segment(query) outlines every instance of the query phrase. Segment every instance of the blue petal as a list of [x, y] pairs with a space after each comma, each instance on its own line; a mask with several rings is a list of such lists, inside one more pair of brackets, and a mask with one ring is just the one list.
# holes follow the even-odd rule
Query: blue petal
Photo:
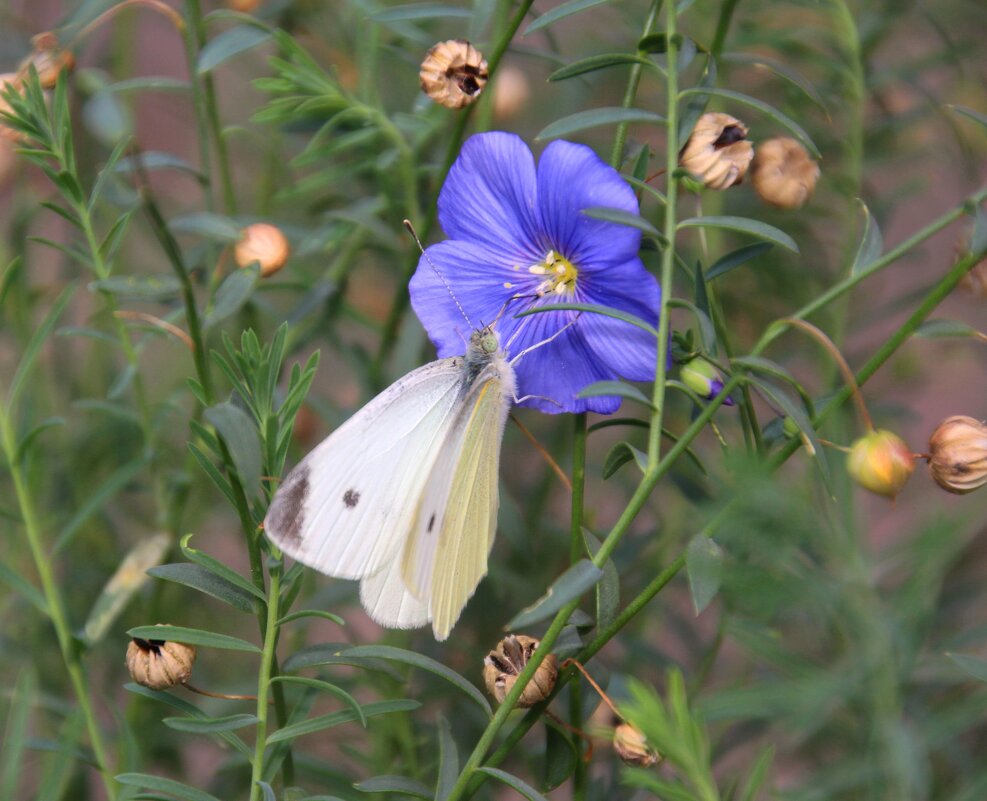
[[415, 312], [437, 349], [440, 358], [464, 353], [472, 329], [491, 324], [501, 313], [508, 300], [515, 294], [515, 290], [502, 286], [518, 274], [508, 266], [492, 258], [484, 246], [470, 242], [446, 240], [427, 249], [409, 283], [410, 300]]
[[[525, 326], [522, 334], [510, 348], [511, 353], [519, 354], [525, 348], [538, 345], [522, 356], [515, 366], [518, 396], [532, 395], [520, 405], [551, 413], [592, 411], [608, 415], [619, 409], [621, 398], [612, 396], [578, 399], [575, 394], [596, 381], [612, 379], [617, 377], [593, 352], [580, 328], [580, 321], [549, 342], [544, 342], [575, 316], [573, 312], [560, 312], [556, 314], [543, 313], [524, 318]], [[507, 341], [502, 334], [502, 344]]]
[[538, 223], [536, 211], [536, 182], [534, 162], [531, 152], [518, 136], [502, 132], [491, 132], [472, 136], [464, 144], [443, 185], [438, 202], [439, 221], [450, 239], [476, 242], [488, 250], [488, 255], [501, 260], [528, 266], [545, 254], [538, 252]]
[[636, 214], [640, 209], [633, 191], [614, 169], [602, 161], [589, 147], [560, 140], [548, 145], [538, 164], [537, 187], [541, 227], [548, 239], [548, 246], [554, 248], [581, 270], [591, 270], [598, 266], [625, 261], [637, 255], [640, 246], [641, 232], [634, 228], [591, 218], [581, 213], [583, 209], [599, 206], [609, 207]]

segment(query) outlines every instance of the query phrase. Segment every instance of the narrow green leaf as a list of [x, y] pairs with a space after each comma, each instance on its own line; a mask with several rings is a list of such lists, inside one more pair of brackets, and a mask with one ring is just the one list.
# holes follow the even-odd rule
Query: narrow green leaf
[[19, 797], [17, 789], [23, 764], [23, 754], [28, 732], [28, 723], [37, 688], [35, 675], [32, 669], [26, 667], [19, 670], [14, 686], [3, 734], [3, 748], [0, 757], [0, 798], [13, 799]]
[[951, 652], [947, 652], [946, 656], [950, 658], [956, 665], [971, 676], [980, 681], [987, 682], [987, 660], [970, 655]]
[[666, 237], [644, 218], [637, 214], [630, 213], [620, 209], [605, 207], [592, 207], [580, 210], [582, 214], [592, 218], [615, 223], [636, 229], [660, 242], [664, 242]]
[[216, 291], [213, 305], [202, 324], [207, 328], [211, 327], [233, 315], [247, 303], [254, 291], [260, 279], [260, 266], [255, 262], [245, 268], [239, 268], [233, 271], [222, 283]]
[[193, 165], [180, 157], [170, 153], [158, 151], [145, 151], [134, 157], [127, 157], [120, 160], [115, 166], [115, 171], [123, 173], [135, 173], [139, 167], [148, 172], [157, 170], [172, 169], [190, 174], [200, 179], [204, 177]]
[[279, 627], [289, 622], [310, 617], [329, 620], [341, 626], [345, 625], [345, 620], [339, 616], [327, 611], [321, 610], [301, 610], [282, 617], [277, 623]]
[[213, 557], [199, 550], [192, 548], [189, 543], [193, 535], [188, 533], [181, 541], [180, 546], [183, 553], [189, 560], [199, 565], [244, 591], [253, 595], [262, 602], [266, 603], [266, 594], [250, 581], [234, 570]]
[[571, 303], [553, 303], [547, 305], [531, 308], [514, 315], [519, 318], [532, 314], [547, 313], [558, 311], [580, 311], [608, 316], [631, 324], [648, 332], [657, 338], [657, 329], [640, 318], [622, 311], [608, 307], [591, 304]]
[[353, 784], [354, 788], [365, 793], [394, 793], [431, 801], [433, 794], [427, 786], [415, 780], [401, 776], [391, 775], [382, 775]]
[[544, 14], [527, 26], [521, 35], [524, 36], [551, 25], [559, 20], [605, 3], [611, 0], [567, 0]]
[[658, 66], [648, 59], [636, 54], [622, 53], [613, 53], [609, 54], [601, 54], [584, 58], [556, 70], [548, 76], [548, 81], [561, 81], [577, 76], [614, 66], [631, 65], [638, 64], [657, 70]]
[[705, 87], [700, 89], [692, 88], [683, 90], [679, 94], [680, 98], [696, 94], [706, 94], [735, 101], [756, 109], [760, 111], [793, 134], [810, 152], [817, 159], [822, 158], [818, 148], [806, 132], [792, 119], [770, 105], [757, 99], [735, 91], [710, 87]]
[[604, 459], [601, 474], [603, 479], [606, 480], [613, 476], [623, 465], [634, 460], [643, 474], [646, 470], [647, 464], [647, 455], [626, 441], [620, 441], [613, 446]]
[[970, 325], [962, 321], [939, 318], [934, 318], [926, 321], [916, 329], [915, 336], [930, 338], [977, 337], [981, 334]]
[[617, 107], [602, 107], [579, 112], [560, 119], [543, 128], [535, 137], [536, 141], [566, 136], [590, 128], [605, 125], [632, 123], [642, 123], [657, 125], [664, 123], [664, 117], [655, 113], [640, 109]]
[[482, 693], [471, 683], [459, 674], [433, 659], [417, 652], [384, 645], [371, 645], [369, 646], [359, 646], [342, 651], [341, 655], [362, 658], [377, 658], [409, 665], [431, 672], [458, 688], [478, 704], [488, 716], [492, 715], [490, 705]]
[[883, 240], [880, 230], [869, 209], [863, 201], [858, 199], [858, 203], [863, 214], [864, 221], [863, 232], [856, 253], [851, 271], [851, 275], [855, 276], [866, 270], [870, 265], [880, 257], [883, 249]]
[[175, 217], [169, 221], [168, 226], [173, 232], [178, 233], [198, 234], [225, 244], [233, 243], [239, 240], [242, 231], [235, 221], [228, 217], [212, 213], [199, 212]]
[[14, 463], [20, 463], [28, 453], [39, 436], [46, 431], [52, 428], [65, 425], [66, 421], [64, 417], [51, 417], [43, 421], [30, 430], [18, 443], [14, 457]]
[[[172, 694], [151, 689], [132, 682], [124, 683], [124, 688], [129, 692], [157, 701], [185, 713], [190, 717], [202, 719], [206, 719], [208, 716], [192, 704]], [[216, 736], [228, 743], [248, 761], [253, 757], [253, 749], [234, 733], [221, 731], [216, 732]]]
[[41, 322], [35, 330], [31, 338], [21, 354], [10, 386], [6, 402], [6, 407], [9, 413], [13, 410], [21, 392], [38, 356], [41, 349], [73, 295], [75, 291], [75, 285], [70, 284], [62, 290]]
[[969, 252], [976, 257], [980, 258], [987, 254], [987, 213], [982, 205], [977, 205], [973, 212], [973, 227], [970, 240]]
[[250, 614], [254, 612], [256, 600], [253, 595], [246, 592], [200, 565], [188, 563], [171, 563], [147, 569], [147, 574], [156, 578], [185, 586], [194, 589], [226, 603], [243, 612]]
[[133, 628], [127, 631], [128, 636], [146, 639], [163, 640], [170, 640], [186, 644], [220, 649], [260, 653], [260, 649], [253, 644], [239, 638], [199, 629], [167, 625], [158, 626], [141, 626]]
[[353, 647], [348, 643], [323, 643], [305, 647], [294, 653], [285, 660], [282, 667], [285, 672], [292, 672], [311, 667], [316, 667], [330, 665], [349, 665], [384, 673], [396, 682], [401, 683], [405, 681], [404, 675], [385, 660], [373, 658], [365, 658], [353, 656], [347, 653]]
[[60, 801], [67, 797], [67, 790], [80, 756], [79, 744], [84, 735], [85, 720], [78, 710], [68, 716], [58, 730], [56, 743], [60, 746], [43, 762], [40, 771], [41, 781], [35, 801]]
[[221, 801], [212, 795], [174, 780], [139, 773], [126, 773], [115, 776], [116, 781], [127, 786], [133, 786], [168, 793], [184, 801]]
[[770, 250], [774, 244], [767, 242], [756, 242], [742, 247], [727, 254], [716, 261], [705, 273], [706, 280], [710, 281], [740, 266]]
[[575, 397], [580, 398], [605, 397], [616, 396], [635, 401], [644, 405], [648, 408], [653, 408], [651, 400], [635, 387], [624, 382], [607, 380], [594, 383], [582, 389]]
[[686, 550], [686, 565], [691, 594], [697, 616], [708, 606], [719, 590], [723, 569], [723, 550], [712, 538], [699, 534], [692, 538]]
[[195, 443], [191, 442], [188, 445], [190, 451], [200, 466], [213, 482], [217, 486], [232, 505], [235, 505], [238, 501], [232, 490], [231, 486], [227, 480], [219, 471], [202, 450]]
[[159, 276], [112, 276], [105, 279], [89, 282], [88, 289], [92, 292], [101, 292], [113, 295], [121, 299], [144, 301], [165, 301], [175, 299], [181, 294], [182, 288], [181, 284], [177, 278], [171, 275], [161, 275]]
[[507, 628], [512, 629], [524, 628], [553, 615], [570, 601], [581, 596], [603, 578], [603, 571], [587, 559], [581, 559], [564, 572], [538, 601], [523, 610], [508, 623]]
[[961, 105], [947, 105], [948, 108], [986, 127], [987, 127], [987, 114]]
[[756, 801], [760, 789], [766, 779], [774, 757], [774, 748], [766, 745], [760, 752], [737, 801]]
[[86, 127], [98, 141], [107, 146], [112, 147], [130, 138], [134, 131], [134, 122], [132, 114], [115, 93], [103, 88], [93, 94], [84, 104], [82, 110], [82, 118]]
[[205, 420], [214, 426], [228, 448], [244, 491], [248, 498], [254, 498], [260, 490], [262, 467], [262, 455], [260, 439], [253, 420], [245, 411], [231, 403], [223, 403], [207, 409], [203, 415]]
[[166, 717], [161, 721], [168, 727], [181, 732], [204, 734], [232, 731], [254, 725], [260, 721], [256, 715], [248, 714], [235, 714], [230, 716], [211, 718], [176, 717]]
[[196, 67], [198, 75], [205, 75], [229, 59], [237, 55], [255, 47], [271, 39], [271, 33], [259, 27], [252, 25], [240, 25], [224, 31], [208, 42], [200, 51]]
[[0, 561], [0, 583], [5, 584], [32, 604], [43, 616], [48, 617], [49, 613], [46, 601], [41, 591], [19, 572], [12, 569]]
[[274, 791], [270, 784], [262, 780], [258, 780], [257, 784], [261, 789], [263, 797], [263, 801], [277, 801], [277, 799]]
[[[598, 630], [603, 630], [611, 624], [620, 610], [620, 599], [619, 574], [612, 559], [608, 558], [602, 567], [603, 575], [600, 581], [596, 586], [596, 625]], [[595, 557], [602, 544], [588, 529], [582, 526], [581, 531], [585, 546], [590, 555]]]
[[[285, 740], [290, 740], [298, 737], [357, 720], [358, 716], [351, 710], [341, 710], [284, 727], [270, 735], [267, 739], [268, 745]], [[370, 703], [363, 706], [364, 715], [368, 718], [390, 713], [410, 711], [417, 709], [422, 705], [418, 702], [408, 699], [399, 699]]]
[[530, 801], [549, 801], [546, 797], [516, 776], [496, 768], [481, 766], [476, 770], [497, 779], [512, 788]]
[[281, 675], [272, 677], [271, 681], [302, 686], [332, 694], [339, 698], [349, 705], [356, 715], [361, 724], [365, 729], [367, 724], [362, 707], [350, 694], [341, 688], [328, 682], [317, 679], [306, 677]]
[[799, 254], [799, 248], [793, 239], [787, 234], [775, 227], [754, 219], [732, 216], [706, 216], [698, 218], [689, 218], [679, 222], [678, 229], [686, 228], [707, 227], [731, 230], [748, 234], [778, 245]]
[[569, 736], [550, 720], [545, 720], [545, 726], [546, 744], [543, 765], [543, 772], [542, 783], [545, 790], [550, 791], [560, 786], [571, 777], [579, 763], [580, 757], [575, 746]]
[[382, 23], [401, 21], [432, 19], [470, 18], [473, 13], [471, 9], [456, 6], [428, 3], [414, 3], [394, 6], [373, 14], [368, 18], [372, 21]]
[[748, 65], [768, 70], [798, 88], [814, 103], [821, 109], [828, 113], [824, 100], [813, 84], [800, 73], [789, 65], [782, 62], [757, 53], [738, 53], [721, 53], [720, 60], [727, 62]]
[[171, 546], [171, 537], [164, 533], [158, 533], [142, 539], [129, 551], [105, 585], [93, 605], [82, 630], [83, 641], [90, 647], [101, 641], [109, 629], [133, 597], [150, 579], [145, 571], [160, 563]]
[[439, 764], [434, 801], [445, 801], [455, 784], [458, 777], [460, 768], [457, 747], [446, 718], [440, 713], [438, 719]]

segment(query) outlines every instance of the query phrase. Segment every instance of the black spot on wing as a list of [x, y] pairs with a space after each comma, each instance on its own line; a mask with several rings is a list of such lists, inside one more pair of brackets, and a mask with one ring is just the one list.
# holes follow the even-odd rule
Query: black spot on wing
[[427, 533], [431, 533], [433, 529], [436, 519], [436, 514], [432, 513], [427, 526]]
[[345, 490], [342, 499], [344, 504], [347, 508], [351, 509], [357, 506], [361, 496], [359, 492], [352, 488]]
[[298, 546], [301, 541], [301, 532], [304, 522], [304, 514], [305, 502], [309, 493], [309, 468], [300, 464], [288, 477], [276, 493], [266, 518], [266, 530], [277, 540], [284, 544]]

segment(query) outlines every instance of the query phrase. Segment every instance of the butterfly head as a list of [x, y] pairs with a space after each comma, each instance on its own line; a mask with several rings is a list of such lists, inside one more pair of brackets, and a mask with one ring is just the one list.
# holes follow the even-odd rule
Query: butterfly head
[[499, 340], [491, 325], [487, 327], [473, 331], [470, 340], [470, 350], [479, 354], [489, 355], [497, 352], [500, 348]]

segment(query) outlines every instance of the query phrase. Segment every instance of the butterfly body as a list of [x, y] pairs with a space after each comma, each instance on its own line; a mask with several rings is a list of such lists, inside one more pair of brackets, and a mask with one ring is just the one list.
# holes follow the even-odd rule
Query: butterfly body
[[264, 524], [268, 537], [291, 557], [328, 575], [361, 580], [360, 600], [373, 619], [387, 627], [414, 628], [431, 622], [436, 639], [445, 639], [486, 570], [497, 523], [499, 451], [505, 423], [515, 392], [515, 374], [490, 327], [473, 332], [465, 355], [436, 360], [402, 377], [362, 408], [305, 457], [286, 478], [273, 499]]

